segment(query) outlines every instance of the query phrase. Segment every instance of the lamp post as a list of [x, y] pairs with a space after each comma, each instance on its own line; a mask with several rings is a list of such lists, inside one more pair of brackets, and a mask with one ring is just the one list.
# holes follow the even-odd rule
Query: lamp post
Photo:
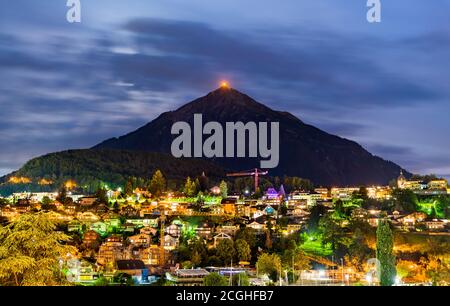
[[344, 269], [343, 258], [339, 259], [341, 260], [342, 274], [342, 283], [343, 287], [345, 285], [344, 278]]

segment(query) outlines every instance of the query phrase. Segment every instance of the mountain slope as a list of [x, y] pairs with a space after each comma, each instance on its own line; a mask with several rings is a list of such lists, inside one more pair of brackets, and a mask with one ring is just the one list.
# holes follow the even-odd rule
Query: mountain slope
[[[310, 125], [304, 123], [290, 113], [273, 110], [234, 89], [228, 88], [220, 88], [205, 96], [195, 100], [181, 107], [175, 111], [163, 113], [159, 117], [135, 131], [121, 137], [109, 139], [97, 145], [92, 149], [114, 149], [170, 153], [171, 144], [174, 137], [170, 132], [173, 124], [178, 121], [185, 121], [193, 126], [193, 115], [199, 113], [203, 115], [203, 122], [214, 121], [220, 122], [224, 126], [226, 122], [280, 122], [280, 162], [278, 167], [269, 171], [269, 175], [281, 175], [298, 176], [312, 180], [317, 185], [331, 185], [342, 186], [349, 185], [386, 184], [392, 179], [397, 177], [400, 171], [400, 166], [373, 155], [355, 142], [327, 133]], [[226, 168], [237, 170], [259, 167], [260, 158], [215, 158], [214, 162]]]
[[[95, 191], [99, 182], [105, 182], [114, 186], [122, 186], [129, 177], [150, 178], [156, 169], [160, 169], [169, 180], [184, 181], [187, 176], [195, 177], [200, 175], [203, 171], [211, 178], [217, 180], [224, 176], [225, 170], [218, 166], [207, 161], [199, 159], [177, 159], [169, 155], [160, 153], [113, 150], [70, 150], [45, 155], [31, 160], [20, 169], [0, 179], [0, 194], [9, 194], [16, 191], [22, 191], [28, 189], [36, 191], [43, 190], [55, 190], [65, 181], [69, 179], [74, 181], [81, 186], [89, 185], [88, 189]], [[8, 184], [9, 178], [14, 176], [30, 178], [33, 182], [26, 188], [22, 185]], [[42, 186], [38, 184], [40, 179], [46, 179], [54, 183], [50, 185]]]

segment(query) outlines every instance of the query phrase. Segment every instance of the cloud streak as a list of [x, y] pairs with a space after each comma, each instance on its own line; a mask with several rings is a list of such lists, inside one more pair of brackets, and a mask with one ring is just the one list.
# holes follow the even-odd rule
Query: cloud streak
[[[385, 34], [349, 33], [314, 25], [290, 29], [263, 23], [244, 29], [222, 27], [204, 18], [182, 19], [134, 18], [112, 22], [113, 27], [99, 27], [84, 23], [78, 31], [52, 17], [46, 23], [39, 15], [29, 19], [28, 30], [0, 30], [0, 106], [4, 115], [0, 123], [0, 174], [18, 167], [32, 156], [63, 149], [89, 147], [107, 138], [124, 134], [150, 121], [162, 112], [170, 110], [215, 88], [219, 79], [230, 79], [234, 86], [275, 109], [289, 111], [331, 133], [358, 140], [375, 153], [420, 172], [448, 169], [449, 160], [444, 157], [450, 143], [444, 143], [439, 149], [431, 140], [412, 136], [423, 128], [419, 124], [422, 114], [418, 107], [425, 104], [437, 114], [450, 111], [449, 67], [450, 38], [444, 29], [408, 33], [400, 37]], [[395, 136], [378, 128], [395, 124], [384, 115], [387, 109], [403, 109], [412, 122]], [[427, 127], [437, 138], [448, 137], [450, 122]], [[19, 18], [12, 13], [7, 16], [0, 13], [4, 24], [19, 24]], [[408, 134], [408, 140], [397, 141]], [[427, 150], [422, 149], [428, 140]], [[238, 24], [239, 20], [228, 16]], [[45, 4], [50, 11], [53, 6]]]

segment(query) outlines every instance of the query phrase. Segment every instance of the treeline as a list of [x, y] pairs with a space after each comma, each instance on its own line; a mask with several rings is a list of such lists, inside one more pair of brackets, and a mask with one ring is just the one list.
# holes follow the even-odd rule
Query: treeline
[[[44, 191], [53, 190], [68, 180], [74, 180], [80, 188], [88, 192], [94, 192], [107, 183], [112, 187], [122, 187], [130, 177], [149, 179], [158, 168], [166, 175], [169, 181], [182, 181], [188, 176], [204, 171], [210, 178], [217, 178], [225, 176], [225, 170], [208, 161], [197, 159], [178, 159], [163, 153], [108, 150], [71, 150], [62, 152], [54, 153], [33, 159], [26, 163], [21, 169], [1, 179], [4, 183], [0, 187], [0, 194], [5, 194], [18, 191], [24, 191], [26, 187], [35, 191]], [[33, 184], [15, 186], [11, 184], [5, 183], [11, 176], [27, 177], [33, 179]], [[53, 181], [52, 186], [38, 186], [37, 181], [44, 178]]]
[[[30, 160], [19, 170], [0, 179], [0, 195], [6, 196], [16, 192], [28, 191], [33, 192], [53, 191], [69, 180], [75, 181], [79, 190], [88, 193], [94, 193], [106, 185], [113, 189], [126, 187], [127, 183], [131, 180], [133, 188], [139, 187], [146, 188], [154, 173], [159, 169], [164, 174], [167, 189], [175, 191], [183, 191], [188, 177], [194, 181], [199, 179], [200, 191], [220, 184], [226, 177], [227, 170], [220, 167], [211, 162], [200, 159], [178, 159], [162, 153], [112, 150], [69, 150], [50, 154]], [[287, 192], [298, 189], [310, 190], [314, 187], [310, 181], [296, 177], [262, 177], [260, 181], [260, 190], [257, 191], [257, 196], [271, 186], [279, 189], [282, 184]], [[253, 193], [254, 182], [252, 177], [240, 177], [227, 180], [227, 188], [229, 192], [237, 192], [241, 193], [247, 190]], [[31, 178], [33, 182], [29, 184], [14, 184], [6, 183], [11, 176]], [[42, 178], [54, 183], [50, 185], [39, 185], [38, 183]], [[203, 182], [202, 171], [208, 178], [208, 182]]]

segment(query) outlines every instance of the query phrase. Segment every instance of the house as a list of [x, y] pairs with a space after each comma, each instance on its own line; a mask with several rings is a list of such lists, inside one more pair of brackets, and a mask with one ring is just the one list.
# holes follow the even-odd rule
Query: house
[[276, 210], [270, 205], [267, 205], [263, 210], [263, 214], [266, 215], [267, 215], [271, 216], [276, 214]]
[[124, 273], [132, 276], [132, 277], [135, 281], [140, 283], [147, 282], [148, 280], [148, 270], [142, 260], [116, 260], [115, 264], [116, 272], [117, 273]]
[[[150, 245], [149, 247], [141, 251], [140, 256], [140, 258], [145, 264], [150, 265], [159, 265], [160, 261], [161, 251], [160, 247], [157, 245]], [[170, 253], [166, 250], [165, 250], [166, 254], [166, 259]]]
[[219, 234], [213, 237], [214, 241], [214, 247], [218, 247], [217, 246], [221, 240], [227, 240], [225, 239], [232, 240], [232, 237], [230, 235], [223, 233], [219, 233]]
[[133, 223], [128, 222], [126, 223], [122, 226], [124, 232], [130, 233], [134, 233], [136, 227], [135, 226]]
[[208, 223], [204, 223], [200, 225], [195, 229], [197, 236], [207, 239], [211, 237], [213, 228], [213, 225]]
[[289, 223], [287, 227], [287, 233], [290, 234], [298, 232], [302, 229], [302, 224], [294, 223]]
[[142, 228], [138, 231], [142, 234], [150, 235], [151, 236], [155, 236], [157, 232], [158, 231], [154, 228], [149, 226], [147, 226]]
[[170, 226], [166, 227], [166, 228], [165, 232], [170, 235], [174, 237], [179, 237], [181, 236], [181, 232], [182, 226], [181, 224], [176, 224], [172, 223]]
[[53, 221], [60, 222], [67, 222], [73, 219], [71, 218], [73, 217], [64, 214], [53, 211], [52, 211], [48, 213], [48, 218]]
[[224, 198], [223, 200], [222, 198], [221, 204], [224, 213], [230, 215], [234, 216], [237, 212], [236, 207], [237, 203], [237, 199], [235, 198]]
[[173, 272], [169, 273], [166, 274], [168, 280], [172, 281], [177, 285], [185, 286], [189, 285], [193, 286], [198, 285], [202, 285], [203, 283], [203, 278], [207, 276], [209, 273], [207, 270], [198, 268], [199, 269], [178, 269]]
[[221, 190], [219, 186], [215, 186], [211, 188], [210, 187], [210, 192], [214, 194], [215, 195], [219, 195], [221, 192]]
[[127, 205], [127, 206], [122, 207], [120, 211], [120, 215], [125, 216], [129, 218], [136, 218], [140, 216], [140, 215], [139, 211], [132, 206], [131, 205]]
[[85, 206], [84, 207], [88, 206], [92, 206], [97, 201], [97, 197], [93, 196], [84, 196], [86, 197], [82, 197], [78, 200], [78, 204], [81, 206]]
[[128, 237], [129, 242], [134, 246], [138, 246], [147, 247], [150, 245], [151, 240], [151, 236], [146, 234], [141, 234], [143, 233], [136, 235]]
[[119, 228], [121, 223], [119, 215], [111, 211], [101, 216], [104, 222], [107, 226], [109, 228]]
[[107, 231], [107, 226], [104, 222], [98, 221], [93, 223], [89, 226], [89, 229], [94, 231], [102, 235], [104, 235]]
[[427, 217], [428, 216], [424, 213], [420, 212], [416, 212], [412, 213], [403, 217], [398, 218], [397, 221], [407, 228], [413, 228], [416, 224], [416, 223], [424, 221]]
[[97, 257], [97, 263], [100, 265], [105, 266], [109, 265], [114, 264], [116, 260], [124, 259], [123, 247], [122, 238], [116, 235], [111, 235], [113, 236], [108, 237], [104, 243], [100, 246], [99, 251]]
[[77, 205], [73, 203], [68, 203], [70, 204], [64, 204], [64, 212], [67, 214], [74, 215], [76, 212]]
[[83, 244], [88, 245], [86, 246], [91, 246], [95, 244], [100, 241], [100, 236], [97, 232], [93, 230], [89, 230], [84, 233], [83, 240]]
[[246, 227], [252, 228], [253, 229], [258, 232], [261, 232], [266, 230], [266, 226], [265, 223], [260, 223], [256, 221], [255, 221], [251, 223], [246, 225]]
[[367, 220], [369, 216], [369, 212], [365, 209], [359, 207], [352, 210], [351, 217], [352, 219], [365, 221]]
[[289, 212], [288, 215], [291, 215], [295, 217], [304, 217], [309, 215], [310, 213], [307, 211], [301, 208], [295, 208]]
[[444, 230], [447, 222], [443, 221], [445, 220], [431, 219], [433, 220], [429, 220], [425, 221], [425, 224], [428, 230], [431, 231], [439, 231]]
[[179, 242], [178, 238], [173, 237], [169, 235], [165, 235], [164, 238], [164, 249], [171, 251], [177, 248], [179, 244]]
[[100, 219], [99, 216], [92, 212], [88, 211], [89, 212], [81, 212], [77, 214], [77, 219], [82, 222], [87, 223], [92, 222], [96, 222]]
[[82, 225], [80, 221], [77, 220], [73, 220], [68, 223], [68, 232], [77, 232], [81, 231], [82, 227]]
[[98, 215], [102, 215], [108, 212], [109, 210], [109, 209], [106, 205], [102, 203], [103, 204], [99, 204], [95, 209], [95, 211]]
[[24, 214], [30, 212], [31, 210], [31, 205], [25, 201], [24, 201], [21, 203], [17, 204], [14, 206], [16, 211], [20, 214]]
[[235, 225], [222, 225], [217, 227], [216, 230], [217, 233], [223, 233], [232, 236], [234, 236], [239, 229], [239, 226]]
[[432, 180], [427, 184], [428, 188], [429, 189], [433, 189], [446, 190], [448, 186], [448, 184], [447, 180], [443, 179], [441, 180]]
[[98, 278], [98, 274], [95, 270], [93, 265], [92, 264], [88, 262], [83, 260], [80, 264], [79, 268], [78, 279], [79, 282], [90, 282], [94, 281]]

